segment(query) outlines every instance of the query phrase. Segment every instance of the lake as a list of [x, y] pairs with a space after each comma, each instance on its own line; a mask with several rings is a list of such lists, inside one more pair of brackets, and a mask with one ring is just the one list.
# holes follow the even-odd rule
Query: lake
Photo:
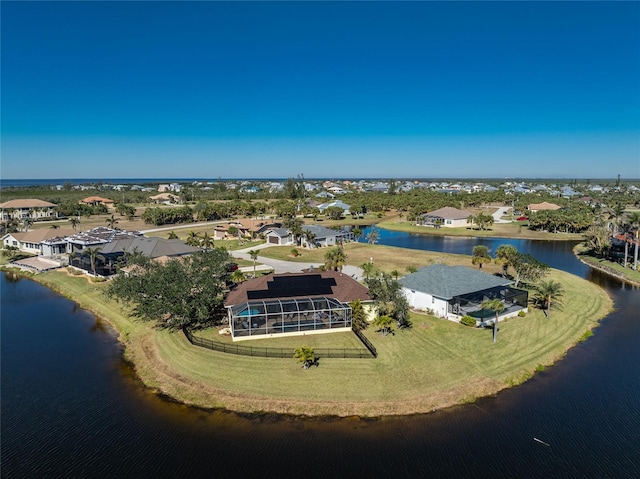
[[[246, 415], [192, 408], [166, 400], [141, 386], [122, 355], [122, 350], [110, 328], [74, 304], [32, 281], [1, 275], [2, 352], [2, 477], [205, 477], [290, 477], [301, 474], [312, 477], [503, 477], [552, 478], [600, 477], [637, 478], [640, 464], [640, 290], [595, 272], [578, 262], [571, 253], [572, 243], [534, 242], [517, 243], [518, 250], [528, 252], [551, 265], [579, 274], [602, 286], [613, 297], [616, 308], [588, 340], [569, 351], [565, 359], [520, 386], [470, 404], [424, 415], [371, 419], [347, 418], [303, 418], [272, 415]], [[404, 236], [381, 231], [381, 244], [410, 244], [415, 248], [443, 251], [470, 253], [474, 244], [486, 244], [492, 249], [509, 240], [481, 240]]]

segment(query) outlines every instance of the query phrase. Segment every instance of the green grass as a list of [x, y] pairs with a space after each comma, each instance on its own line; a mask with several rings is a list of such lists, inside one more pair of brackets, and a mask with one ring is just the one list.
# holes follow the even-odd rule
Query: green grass
[[625, 268], [622, 264], [610, 261], [585, 254], [579, 254], [579, 258], [586, 263], [594, 267], [594, 268], [602, 270], [607, 273], [612, 274], [624, 280], [640, 284], [640, 271], [633, 270], [631, 267], [634, 262], [632, 257], [628, 261], [629, 267]]
[[[524, 318], [513, 318], [501, 323], [497, 344], [492, 344], [491, 331], [465, 327], [452, 322], [418, 314], [412, 316], [414, 327], [384, 338], [371, 327], [364, 332], [378, 350], [378, 359], [321, 359], [319, 367], [304, 371], [296, 360], [235, 356], [192, 346], [181, 332], [157, 331], [150, 324], [130, 319], [126, 310], [101, 294], [106, 285], [89, 283], [84, 277], [69, 277], [63, 271], [38, 275], [37, 280], [75, 299], [83, 307], [110, 321], [120, 332], [127, 349], [126, 353], [144, 383], [182, 401], [205, 407], [224, 407], [240, 411], [268, 411], [299, 414], [378, 415], [424, 412], [471, 400], [523, 382], [541, 367], [546, 367], [564, 355], [567, 349], [578, 342], [611, 308], [611, 301], [601, 288], [575, 276], [554, 269], [549, 277], [561, 283], [566, 291], [562, 311], [553, 310], [547, 320], [540, 310], [533, 310]], [[330, 334], [256, 340], [241, 343], [288, 348], [292, 350], [301, 345], [316, 347], [344, 347], [357, 339], [351, 334], [334, 333]], [[202, 336], [218, 334], [216, 330], [197, 332]], [[445, 255], [452, 262], [461, 261], [459, 256]]]
[[494, 224], [489, 229], [481, 230], [468, 227], [454, 228], [446, 228], [448, 227], [436, 228], [419, 226], [407, 221], [400, 221], [396, 219], [383, 221], [377, 224], [379, 227], [391, 230], [438, 236], [490, 237], [524, 239], [566, 240], [579, 240], [583, 238], [582, 234], [572, 233], [553, 233], [529, 230], [526, 224], [522, 224], [519, 222]]

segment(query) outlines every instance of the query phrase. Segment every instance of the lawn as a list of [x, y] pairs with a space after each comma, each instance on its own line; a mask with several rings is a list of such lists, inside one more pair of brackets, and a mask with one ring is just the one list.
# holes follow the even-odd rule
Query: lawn
[[[304, 371], [295, 360], [238, 356], [211, 351], [191, 345], [182, 333], [156, 330], [148, 323], [132, 320], [121, 306], [103, 296], [104, 283], [93, 284], [83, 277], [71, 277], [60, 271], [38, 275], [37, 280], [75, 299], [83, 307], [108, 320], [117, 328], [126, 347], [126, 355], [145, 384], [179, 400], [204, 407], [224, 407], [239, 411], [269, 411], [281, 413], [350, 415], [358, 414], [366, 416], [423, 412], [471, 400], [521, 382], [532, 374], [539, 365], [548, 365], [558, 359], [611, 309], [611, 301], [599, 287], [575, 276], [553, 270], [550, 277], [561, 282], [566, 292], [562, 311], [553, 310], [548, 320], [538, 309], [523, 318], [512, 318], [501, 324], [497, 344], [492, 344], [490, 331], [465, 327], [452, 322], [418, 314], [412, 316], [414, 327], [384, 338], [371, 327], [365, 333], [379, 351], [378, 359], [321, 359], [319, 367]], [[254, 344], [293, 349], [298, 346], [326, 347], [334, 342], [340, 347], [355, 338], [349, 334], [329, 334], [257, 340]], [[462, 261], [457, 255], [438, 255], [452, 264]], [[389, 248], [387, 254], [397, 257], [397, 248]], [[212, 330], [198, 335], [218, 334]]]
[[[344, 244], [345, 253], [347, 257], [347, 264], [359, 266], [372, 260], [376, 270], [390, 273], [395, 270], [399, 272], [399, 276], [407, 275], [407, 267], [419, 268], [434, 263], [443, 263], [451, 266], [462, 265], [473, 268], [470, 256], [449, 254], [436, 252], [416, 250], [382, 245], [373, 245], [353, 242]], [[292, 246], [275, 246], [260, 251], [260, 256], [276, 259], [306, 263], [324, 263], [324, 256], [330, 248], [318, 248], [314, 249], [296, 248], [300, 256], [295, 257], [291, 256]], [[483, 265], [483, 271], [489, 273], [496, 273], [501, 271], [501, 267], [492, 263]]]
[[491, 237], [522, 239], [556, 240], [581, 240], [583, 235], [575, 233], [553, 233], [529, 230], [526, 225], [523, 225], [517, 222], [509, 223], [497, 223], [491, 226], [490, 229], [482, 230], [468, 227], [456, 228], [437, 228], [418, 226], [408, 221], [388, 220], [377, 224], [379, 227], [392, 230], [439, 236]]

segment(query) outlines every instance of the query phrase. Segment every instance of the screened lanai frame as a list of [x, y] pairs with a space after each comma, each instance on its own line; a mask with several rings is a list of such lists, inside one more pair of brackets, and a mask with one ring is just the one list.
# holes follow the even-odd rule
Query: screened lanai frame
[[298, 334], [311, 331], [351, 328], [352, 322], [351, 307], [333, 298], [323, 297], [308, 297], [306, 298], [298, 298], [255, 300], [239, 304], [229, 308], [229, 324], [233, 337], [240, 337], [279, 334]]

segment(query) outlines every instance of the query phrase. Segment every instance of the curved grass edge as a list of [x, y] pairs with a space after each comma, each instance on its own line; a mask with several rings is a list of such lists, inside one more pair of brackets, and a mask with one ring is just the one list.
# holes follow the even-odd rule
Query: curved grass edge
[[[609, 265], [614, 264], [609, 261], [586, 254], [587, 249], [582, 242], [573, 247], [573, 252], [577, 259], [586, 265], [607, 275], [628, 283], [638, 286], [640, 286], [640, 272], [632, 271], [628, 273], [627, 272], [618, 270]], [[637, 275], [637, 277], [632, 277], [631, 274]]]
[[[326, 360], [313, 371], [302, 371], [294, 360], [267, 360], [266, 369], [257, 371], [241, 382], [233, 378], [233, 374], [245, 372], [264, 364], [265, 358], [248, 358], [240, 359], [212, 351], [201, 351], [188, 343], [182, 334], [156, 330], [149, 324], [131, 318], [125, 308], [100, 294], [105, 284], [88, 282], [85, 278], [70, 277], [61, 271], [28, 277], [65, 296], [110, 324], [118, 334], [118, 339], [124, 346], [124, 358], [133, 364], [137, 375], [145, 386], [157, 393], [183, 403], [203, 408], [220, 408], [246, 413], [264, 412], [305, 416], [355, 416], [372, 417], [426, 413], [440, 409], [471, 402], [480, 397], [493, 395], [506, 388], [517, 386], [564, 357], [569, 349], [587, 338], [588, 334], [613, 307], [613, 303], [603, 290], [592, 283], [564, 272], [555, 273], [567, 277], [574, 277], [578, 288], [588, 286], [600, 291], [600, 300], [578, 328], [570, 331], [562, 339], [562, 347], [550, 351], [542, 347], [529, 358], [523, 358], [509, 367], [486, 371], [464, 380], [445, 379], [440, 390], [418, 389], [405, 391], [369, 386], [359, 396], [330, 400], [313, 390], [318, 383], [339, 392], [340, 384], [326, 385], [334, 373], [334, 383], [345, 379], [345, 371], [356, 377], [378, 378], [377, 386], [384, 385], [388, 371], [383, 366], [380, 373], [366, 371], [348, 360]], [[437, 340], [439, 334], [462, 327], [454, 323], [420, 315], [414, 317], [414, 332], [411, 344], [424, 344], [436, 351], [436, 355], [451, 355], [461, 371], [475, 369], [475, 359], [462, 357], [451, 344]], [[264, 371], [272, 373], [271, 381], [284, 382], [285, 388], [293, 385], [299, 389], [288, 396], [282, 393], [266, 394], [259, 388], [265, 381]], [[454, 334], [455, 346], [465, 348], [470, 338], [481, 337], [483, 332], [465, 329], [463, 335]], [[512, 321], [505, 324], [497, 345], [513, 340], [524, 341], [524, 335], [509, 337]], [[209, 364], [214, 369], [231, 369], [231, 378], [211, 375], [202, 364]], [[425, 322], [435, 334], [422, 334], [420, 330]], [[387, 347], [387, 359], [396, 357], [397, 351]], [[535, 311], [526, 316], [533, 321], [542, 321]], [[381, 342], [372, 332], [368, 332], [376, 342]], [[487, 351], [476, 351], [479, 356], [486, 355]], [[320, 378], [311, 376], [320, 373]]]

